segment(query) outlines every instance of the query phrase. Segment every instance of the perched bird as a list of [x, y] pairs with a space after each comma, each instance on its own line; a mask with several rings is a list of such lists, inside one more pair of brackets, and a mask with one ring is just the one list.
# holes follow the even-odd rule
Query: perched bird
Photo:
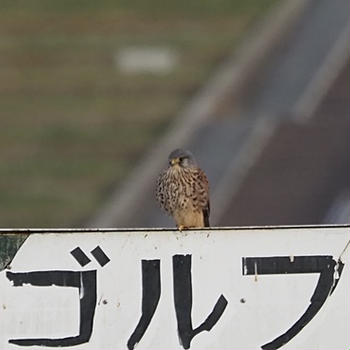
[[158, 177], [156, 192], [156, 197], [161, 206], [167, 213], [173, 217], [178, 228], [181, 232], [184, 228], [199, 227], [209, 227], [209, 215], [210, 211], [209, 198], [209, 186], [207, 178], [204, 172], [198, 167], [193, 155], [188, 151], [180, 149], [176, 149], [168, 156], [169, 166]]

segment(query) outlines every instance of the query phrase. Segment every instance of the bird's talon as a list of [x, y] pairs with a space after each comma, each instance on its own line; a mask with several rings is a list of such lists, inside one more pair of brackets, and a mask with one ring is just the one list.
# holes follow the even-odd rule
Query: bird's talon
[[181, 233], [185, 228], [185, 226], [183, 225], [179, 225], [178, 228]]

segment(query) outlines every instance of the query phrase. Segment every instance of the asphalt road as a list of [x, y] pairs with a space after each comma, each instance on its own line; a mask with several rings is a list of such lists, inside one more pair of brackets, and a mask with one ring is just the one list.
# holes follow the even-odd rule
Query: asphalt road
[[219, 224], [224, 226], [269, 225], [342, 224], [349, 223], [350, 217], [350, 163], [348, 138], [350, 122], [349, 114], [350, 100], [350, 88], [348, 79], [350, 72], [350, 60], [339, 73], [337, 77], [312, 115], [303, 123], [288, 119], [280, 123], [255, 162], [246, 174], [239, 188], [232, 197], [220, 219]]
[[[234, 225], [238, 223], [228, 217], [231, 208], [237, 205], [234, 198], [252, 167], [258, 160], [265, 147], [280, 125], [287, 120], [295, 122], [295, 112], [303, 98], [310, 90], [316, 77], [321, 73], [325, 64], [348, 28], [350, 11], [348, 0], [312, 0], [287, 36], [265, 60], [264, 64], [246, 84], [239, 101], [226, 99], [224, 104], [193, 134], [190, 143], [178, 146], [190, 149], [195, 155], [201, 167], [207, 173], [211, 188], [212, 225]], [[127, 216], [114, 225], [121, 227], [166, 227], [175, 225], [160, 209], [154, 199], [154, 183], [150, 183], [148, 189], [140, 195], [137, 202]], [[323, 80], [329, 80], [333, 75], [327, 74]], [[164, 167], [168, 163], [164, 158]], [[243, 224], [253, 224], [248, 221]], [[275, 223], [281, 223], [280, 219]]]

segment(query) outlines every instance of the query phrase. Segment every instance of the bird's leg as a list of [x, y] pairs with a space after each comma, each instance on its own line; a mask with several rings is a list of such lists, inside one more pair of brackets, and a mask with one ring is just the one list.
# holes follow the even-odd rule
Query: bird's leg
[[178, 229], [181, 233], [186, 227], [183, 225], [179, 225], [178, 228]]

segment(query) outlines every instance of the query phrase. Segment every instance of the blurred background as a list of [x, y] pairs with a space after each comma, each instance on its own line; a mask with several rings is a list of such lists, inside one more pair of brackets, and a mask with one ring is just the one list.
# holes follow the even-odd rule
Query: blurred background
[[212, 226], [349, 223], [350, 213], [349, 168], [349, 21], [349, 0], [205, 0], [201, 1], [119, 0], [0, 0], [0, 227], [158, 227], [175, 225], [159, 209], [154, 198], [154, 187], [158, 172], [166, 166], [168, 153], [175, 147], [189, 148], [209, 178], [211, 189]]

